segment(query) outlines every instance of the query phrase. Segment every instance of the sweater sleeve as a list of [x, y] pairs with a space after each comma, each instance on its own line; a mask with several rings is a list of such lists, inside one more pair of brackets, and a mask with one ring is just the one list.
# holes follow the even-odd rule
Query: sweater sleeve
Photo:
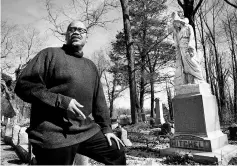
[[50, 80], [49, 79], [49, 71], [52, 70], [51, 67], [51, 58], [49, 58], [47, 50], [42, 50], [44, 51], [39, 52], [28, 64], [23, 70], [18, 79], [16, 85], [15, 89], [15, 93], [23, 100], [29, 103], [44, 103], [53, 107], [58, 107], [66, 110], [68, 107], [71, 98], [63, 95], [54, 93], [49, 91], [47, 88], [47, 84]]
[[93, 111], [92, 112], [95, 122], [100, 125], [101, 128], [103, 133], [105, 134], [108, 133], [112, 133], [111, 124], [109, 109], [108, 109], [105, 98], [102, 85], [99, 78], [97, 68], [96, 70], [97, 74], [96, 81], [94, 97], [93, 107]]

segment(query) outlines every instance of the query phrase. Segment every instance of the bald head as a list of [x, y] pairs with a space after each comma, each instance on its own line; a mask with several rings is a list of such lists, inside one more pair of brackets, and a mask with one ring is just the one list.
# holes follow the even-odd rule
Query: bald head
[[67, 29], [66, 36], [66, 41], [67, 45], [70, 45], [74, 47], [78, 47], [78, 49], [82, 49], [86, 42], [87, 35], [87, 31], [86, 27], [83, 22], [79, 21], [74, 21], [70, 23]]
[[75, 21], [77, 20], [73, 21], [68, 25], [67, 30], [68, 32], [69, 27], [70, 27], [74, 26], [75, 28], [75, 26], [80, 27], [84, 29], [86, 29], [86, 27], [83, 22], [79, 21]]

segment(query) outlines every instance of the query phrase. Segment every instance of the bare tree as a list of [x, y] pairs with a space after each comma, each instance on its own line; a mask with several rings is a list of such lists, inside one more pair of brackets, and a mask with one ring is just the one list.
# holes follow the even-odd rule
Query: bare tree
[[231, 58], [229, 63], [231, 67], [230, 72], [230, 77], [232, 80], [233, 88], [233, 92], [230, 88], [232, 87], [229, 87], [229, 107], [230, 111], [234, 114], [234, 119], [237, 119], [237, 15], [235, 11], [234, 12], [230, 12], [227, 7], [226, 10], [226, 14], [227, 12], [226, 18], [222, 21], [224, 30], [225, 32], [229, 47]]
[[16, 77], [18, 76], [20, 72], [29, 61], [43, 48], [45, 41], [47, 41], [47, 37], [43, 37], [38, 30], [33, 27], [29, 25], [25, 26], [22, 26], [20, 30], [19, 31], [20, 34], [19, 35], [17, 38], [17, 42], [15, 45], [15, 56], [18, 57], [19, 57], [20, 61], [18, 66], [15, 70]]
[[121, 5], [122, 9], [123, 17], [124, 30], [126, 46], [126, 55], [128, 63], [129, 84], [130, 92], [130, 98], [131, 112], [132, 122], [133, 124], [137, 123], [138, 119], [137, 118], [137, 113], [141, 112], [140, 111], [140, 108], [138, 100], [136, 86], [135, 67], [135, 59], [134, 55], [133, 42], [131, 28], [129, 10], [129, 5], [128, 0], [120, 0]]
[[202, 47], [204, 59], [205, 70], [206, 78], [207, 83], [210, 83], [209, 76], [208, 64], [207, 45], [207, 40], [205, 32], [203, 17], [204, 16], [202, 8], [200, 8], [198, 14], [200, 22], [201, 23], [197, 24], [197, 28], [200, 36], [200, 42]]
[[[146, 92], [152, 92], [147, 90], [150, 83], [153, 87], [155, 81], [149, 82], [151, 77], [146, 79], [147, 75], [151, 75], [151, 72], [146, 73], [146, 68], [147, 64], [146, 60], [148, 56], [157, 56], [152, 52], [156, 52], [160, 45], [164, 40], [168, 36], [165, 30], [166, 24], [166, 17], [162, 16], [162, 15], [168, 7], [165, 4], [165, 0], [158, 1], [150, 0], [131, 0], [129, 6], [130, 4], [131, 25], [132, 33], [134, 41], [134, 47], [136, 58], [136, 62], [138, 67], [137, 76], [140, 79], [138, 84], [139, 88], [139, 97], [141, 113], [145, 113], [143, 108]], [[150, 95], [154, 96], [154, 92]], [[155, 100], [152, 96], [151, 100]], [[154, 108], [151, 108], [152, 113]], [[150, 90], [155, 89], [151, 87]], [[152, 104], [155, 101], [151, 101]], [[151, 64], [155, 67], [156, 65]]]
[[107, 94], [109, 102], [110, 116], [111, 118], [115, 118], [114, 101], [119, 97], [120, 97], [122, 92], [127, 89], [127, 86], [125, 85], [119, 85], [119, 78], [120, 73], [115, 71], [109, 72], [105, 72], [104, 75], [105, 82], [107, 90]]
[[228, 97], [227, 86], [227, 82], [229, 75], [229, 69], [226, 65], [226, 61], [228, 61], [228, 57], [226, 55], [222, 50], [225, 45], [220, 43], [226, 43], [223, 41], [224, 35], [223, 31], [221, 28], [221, 20], [223, 16], [223, 8], [225, 7], [225, 3], [221, 0], [217, 0], [212, 2], [206, 1], [199, 13], [200, 22], [200, 26], [198, 29], [200, 30], [201, 42], [203, 48], [206, 72], [207, 79], [211, 85], [212, 90], [213, 94], [217, 97], [218, 108], [220, 119], [223, 123], [224, 118], [224, 114], [226, 114], [228, 110]]
[[104, 72], [108, 69], [109, 65], [109, 63], [108, 59], [107, 59], [105, 54], [107, 54], [102, 50], [97, 50], [99, 51], [95, 51], [92, 56], [91, 58], [93, 62], [94, 62], [97, 67], [99, 74], [99, 75], [100, 80]]
[[1, 68], [2, 72], [6, 72], [10, 74], [14, 74], [14, 70], [20, 70], [24, 64], [25, 64], [42, 48], [44, 44], [47, 40], [47, 38], [41, 35], [38, 30], [37, 30], [30, 25], [11, 25], [7, 23], [9, 22], [3, 21], [1, 27], [2, 25], [2, 31], [1, 33], [3, 37], [2, 36], [1, 42], [2, 46], [1, 59], [2, 59], [1, 64]]
[[22, 28], [21, 33], [19, 37], [19, 42], [17, 45], [17, 52], [21, 60], [22, 64], [23, 64], [31, 59], [42, 47], [44, 42], [45, 42], [45, 38], [41, 38], [40, 36], [40, 32], [34, 28], [28, 25], [28, 26]]
[[52, 26], [53, 27], [49, 29], [51, 29], [53, 33], [59, 40], [64, 41], [64, 37], [66, 29], [66, 27], [69, 23], [70, 22], [74, 20], [79, 20], [85, 23], [88, 30], [89, 31], [94, 27], [100, 27], [105, 28], [108, 23], [114, 22], [119, 19], [118, 18], [114, 18], [108, 19], [108, 12], [117, 7], [118, 7], [118, 2], [111, 0], [101, 0], [103, 1], [95, 0], [69, 0], [67, 4], [67, 6], [62, 7], [58, 6], [51, 1], [53, 0], [45, 0], [45, 4], [46, 10], [48, 14], [46, 18], [46, 19]]
[[14, 52], [15, 38], [17, 36], [18, 26], [14, 24], [10, 24], [10, 23], [4, 20], [2, 20], [1, 23], [1, 72], [7, 71], [11, 68], [12, 64], [8, 60], [12, 53]]
[[166, 82], [166, 80], [172, 77], [172, 73], [171, 75], [168, 71], [165, 71], [164, 69], [172, 66], [174, 61], [173, 62], [175, 55], [174, 57], [175, 51], [173, 46], [169, 43], [163, 42], [158, 45], [157, 45], [155, 50], [148, 55], [147, 54], [146, 61], [146, 70], [148, 74], [147, 80], [149, 80], [150, 87], [150, 91], [149, 92], [151, 96], [151, 117], [153, 117], [154, 104], [155, 98], [155, 83], [161, 84]]
[[173, 109], [172, 98], [171, 87], [170, 89], [169, 84], [167, 80], [166, 85], [167, 98], [169, 109], [169, 114], [170, 116], [169, 117], [172, 122], [174, 117], [173, 114]]
[[15, 36], [15, 32], [16, 32], [17, 25], [11, 25], [6, 21], [1, 21], [1, 59], [4, 58], [8, 57], [6, 56], [8, 55], [12, 52], [13, 48], [13, 37]]
[[235, 8], [237, 8], [237, 2], [236, 4], [232, 3], [228, 0], [224, 0], [225, 2]]

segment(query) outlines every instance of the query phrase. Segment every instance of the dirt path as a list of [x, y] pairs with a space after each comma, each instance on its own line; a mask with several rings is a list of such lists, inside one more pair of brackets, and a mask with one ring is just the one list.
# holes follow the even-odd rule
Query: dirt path
[[19, 158], [14, 150], [14, 148], [12, 147], [13, 146], [7, 145], [4, 143], [2, 137], [1, 140], [1, 165], [28, 165], [26, 164], [21, 162]]

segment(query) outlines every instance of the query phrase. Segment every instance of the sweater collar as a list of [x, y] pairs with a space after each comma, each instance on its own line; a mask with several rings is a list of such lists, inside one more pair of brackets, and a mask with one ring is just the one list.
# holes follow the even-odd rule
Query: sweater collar
[[83, 52], [79, 53], [81, 52], [78, 52], [71, 46], [64, 44], [62, 48], [66, 53], [67, 54], [77, 57], [81, 58], [82, 56], [83, 58]]

